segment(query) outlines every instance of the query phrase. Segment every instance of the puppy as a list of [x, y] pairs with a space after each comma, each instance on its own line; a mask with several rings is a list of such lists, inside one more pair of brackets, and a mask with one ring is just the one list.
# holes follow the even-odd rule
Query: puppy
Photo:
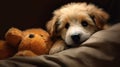
[[100, 8], [99, 8], [92, 4], [82, 3], [70, 3], [68, 4], [63, 6], [59, 9], [55, 10], [53, 14], [54, 14], [53, 18], [48, 22], [46, 26], [47, 26], [47, 29], [49, 33], [50, 33], [53, 38], [55, 42], [49, 53], [49, 54], [53, 54], [63, 50], [68, 48], [67, 47], [67, 46], [72, 47], [76, 47], [78, 46], [85, 41], [94, 33], [105, 28], [103, 27], [105, 26], [107, 21], [109, 17], [109, 15], [104, 11]]

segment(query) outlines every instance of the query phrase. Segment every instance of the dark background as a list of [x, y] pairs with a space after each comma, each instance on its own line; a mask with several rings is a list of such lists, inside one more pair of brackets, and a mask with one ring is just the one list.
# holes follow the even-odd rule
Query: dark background
[[30, 0], [26, 1], [28, 0], [21, 1], [23, 0], [17, 1], [19, 0], [3, 0], [5, 1], [0, 1], [0, 39], [4, 39], [4, 35], [8, 29], [12, 27], [16, 27], [22, 30], [29, 28], [38, 27], [43, 27], [41, 28], [45, 29], [45, 25], [47, 21], [51, 19], [52, 15], [52, 12], [56, 9], [65, 4], [71, 2], [80, 2], [84, 1], [88, 2], [93, 3], [102, 8], [109, 13], [111, 17], [109, 21], [109, 23], [115, 23], [120, 21], [120, 0]]

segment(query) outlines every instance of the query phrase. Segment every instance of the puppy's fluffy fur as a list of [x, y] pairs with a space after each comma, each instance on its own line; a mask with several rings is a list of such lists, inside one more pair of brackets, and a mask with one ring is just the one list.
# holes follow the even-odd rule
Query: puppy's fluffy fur
[[55, 53], [63, 50], [66, 49], [66, 45], [73, 47], [76, 46], [80, 45], [81, 43], [88, 39], [91, 35], [97, 31], [102, 30], [100, 29], [104, 29], [104, 25], [105, 25], [107, 20], [109, 17], [109, 16], [106, 12], [92, 4], [82, 3], [70, 3], [68, 4], [63, 6], [59, 9], [55, 10], [53, 14], [54, 14], [53, 18], [47, 23], [47, 27], [48, 31], [55, 40], [55, 43], [50, 51], [50, 54], [54, 54]]

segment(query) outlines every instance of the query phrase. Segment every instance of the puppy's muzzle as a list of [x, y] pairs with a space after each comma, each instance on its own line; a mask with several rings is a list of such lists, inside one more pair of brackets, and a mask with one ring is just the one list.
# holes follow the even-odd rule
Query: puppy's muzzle
[[75, 44], [79, 44], [80, 42], [80, 36], [81, 38], [80, 34], [74, 34], [76, 35], [71, 35], [71, 38]]

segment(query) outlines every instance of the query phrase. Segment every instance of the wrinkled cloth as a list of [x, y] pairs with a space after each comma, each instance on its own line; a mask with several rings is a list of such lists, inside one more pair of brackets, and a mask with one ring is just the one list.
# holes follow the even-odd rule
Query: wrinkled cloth
[[43, 55], [35, 57], [14, 57], [4, 60], [0, 60], [0, 67], [120, 67], [120, 24], [117, 24], [115, 25], [110, 28], [106, 30], [104, 30], [97, 32], [90, 37], [87, 41], [80, 45], [80, 47], [72, 48], [65, 50], [61, 52], [57, 53], [53, 55]]

